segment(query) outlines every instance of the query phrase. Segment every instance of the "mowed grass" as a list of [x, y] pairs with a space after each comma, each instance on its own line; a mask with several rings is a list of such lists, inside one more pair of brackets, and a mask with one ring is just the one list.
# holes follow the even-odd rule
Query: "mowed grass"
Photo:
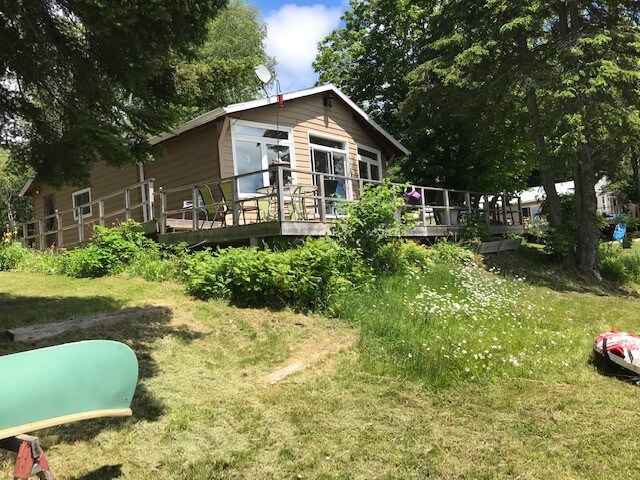
[[[603, 478], [615, 468], [617, 477], [631, 476], [640, 469], [640, 440], [631, 433], [639, 429], [640, 389], [626, 380], [600, 374], [590, 360], [593, 336], [612, 325], [632, 331], [640, 330], [640, 302], [635, 289], [589, 284], [562, 274], [526, 248], [520, 254], [490, 258], [488, 263], [528, 278], [497, 283], [489, 293], [517, 288], [518, 304], [533, 303], [532, 311], [500, 302], [494, 319], [479, 317], [478, 329], [499, 325], [502, 313], [513, 313], [505, 323], [529, 318], [544, 335], [534, 339], [529, 325], [503, 336], [504, 357], [542, 344], [551, 351], [538, 356], [549, 360], [536, 365], [529, 361], [467, 373], [467, 356], [444, 359], [440, 346], [457, 343], [475, 331], [457, 323], [443, 324], [447, 312], [429, 308], [423, 284], [453, 295], [458, 304], [448, 267], [439, 268], [408, 285], [406, 279], [389, 280], [369, 295], [347, 297], [335, 311], [342, 319], [233, 307], [220, 302], [200, 302], [183, 295], [181, 286], [118, 277], [86, 280], [18, 273], [0, 273], [0, 324], [2, 328], [58, 320], [66, 317], [138, 306], [168, 306], [172, 314], [78, 333], [40, 344], [36, 347], [90, 338], [117, 339], [133, 347], [141, 363], [141, 376], [131, 418], [82, 422], [39, 432], [57, 478], [67, 479], [364, 478]], [[311, 358], [324, 359], [273, 386], [265, 379], [270, 373], [294, 362]], [[0, 453], [0, 472], [10, 475], [13, 456]], [[0, 340], [3, 354], [30, 348]], [[564, 343], [569, 365], [562, 365]], [[471, 367], [487, 363], [473, 360]]]

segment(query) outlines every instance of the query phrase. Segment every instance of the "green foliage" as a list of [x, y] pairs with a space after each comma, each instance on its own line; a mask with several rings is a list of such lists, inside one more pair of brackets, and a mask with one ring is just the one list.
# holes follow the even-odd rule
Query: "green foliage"
[[307, 240], [303, 245], [284, 251], [259, 250], [254, 248], [229, 248], [212, 252], [208, 249], [197, 253], [185, 259], [186, 266], [185, 277], [188, 292], [200, 299], [226, 298], [236, 304], [244, 306], [290, 306], [302, 310], [321, 310], [335, 294], [363, 286], [369, 283], [372, 277], [369, 269], [355, 252], [346, 249], [331, 239]]
[[[578, 224], [576, 220], [575, 211], [576, 207], [575, 202], [575, 196], [570, 194], [560, 196], [563, 219], [564, 217], [564, 222], [562, 226], [558, 227], [550, 227], [547, 233], [545, 247], [545, 251], [550, 254], [558, 257], [564, 259], [573, 251], [575, 251], [578, 234]], [[544, 201], [541, 206], [541, 213], [548, 216], [548, 202]]]
[[261, 85], [254, 72], [255, 67], [261, 63], [271, 67], [275, 66], [275, 60], [265, 54], [266, 24], [260, 20], [260, 12], [255, 5], [239, 0], [231, 0], [208, 25], [204, 43], [193, 51], [193, 55], [183, 59], [177, 65], [178, 92], [185, 109], [185, 114], [191, 117], [221, 106], [254, 99], [260, 95]]
[[0, 50], [0, 62], [3, 66], [0, 85], [0, 111], [3, 127], [0, 133], [5, 141], [15, 141], [13, 146], [23, 160], [34, 168], [41, 178], [53, 184], [62, 183], [83, 184], [92, 164], [100, 158], [113, 166], [147, 160], [152, 149], [146, 140], [152, 135], [168, 129], [180, 116], [175, 64], [192, 55], [194, 47], [205, 39], [209, 20], [226, 4], [225, 0], [208, 0], [196, 2], [181, 0], [106, 2], [83, 0], [51, 4], [37, 0], [4, 3], [0, 6], [0, 15], [3, 19], [0, 29], [0, 44], [12, 46]]
[[381, 277], [402, 274], [408, 274], [414, 271], [427, 271], [433, 263], [433, 252], [426, 247], [413, 241], [401, 240], [395, 240], [382, 245], [375, 254], [371, 262], [373, 269]]
[[493, 233], [488, 225], [485, 216], [476, 212], [468, 215], [464, 223], [464, 230], [462, 236], [462, 240], [477, 243], [491, 239], [493, 237]]
[[0, 244], [0, 271], [5, 270], [15, 270], [24, 266], [28, 259], [31, 252], [30, 248], [23, 247], [20, 243], [8, 241], [8, 237], [5, 237], [6, 241]]
[[438, 263], [461, 264], [470, 264], [474, 262], [475, 258], [475, 254], [468, 248], [459, 244], [442, 240], [437, 242], [428, 249], [429, 255], [434, 262]]
[[525, 219], [524, 223], [524, 227], [526, 234], [527, 234], [535, 239], [537, 243], [539, 243], [546, 240], [549, 232], [549, 224], [547, 221], [537, 220], [533, 220]]
[[503, 277], [499, 272], [485, 270], [480, 266], [469, 263], [442, 261], [434, 264], [427, 273], [414, 272], [409, 275], [398, 275], [381, 279], [370, 292], [357, 292], [337, 298], [332, 311], [338, 317], [350, 321], [360, 328], [360, 367], [371, 374], [407, 378], [430, 386], [443, 387], [466, 382], [476, 383], [490, 381], [503, 377], [535, 377], [544, 372], [556, 372], [558, 367], [549, 357], [550, 352], [561, 356], [557, 329], [549, 327], [528, 298], [528, 290], [517, 280]]
[[20, 197], [18, 195], [21, 189], [32, 173], [28, 168], [24, 168], [10, 160], [7, 150], [0, 148], [0, 232], [6, 223], [11, 231], [20, 223], [30, 220], [31, 218], [32, 207], [29, 199]]
[[600, 267], [603, 278], [619, 283], [632, 282], [640, 283], [640, 254], [636, 252], [628, 253], [615, 245], [609, 244], [600, 244]]
[[116, 228], [109, 228], [98, 226], [94, 227], [94, 234], [86, 247], [72, 250], [64, 254], [62, 261], [62, 268], [67, 275], [81, 278], [90, 277], [98, 277], [120, 273], [140, 255], [158, 255], [159, 248], [158, 244], [147, 238], [140, 232], [136, 230], [137, 225], [134, 221], [123, 224]]
[[365, 258], [374, 258], [380, 248], [401, 235], [412, 227], [412, 221], [409, 217], [402, 221], [399, 217], [404, 202], [401, 196], [402, 187], [393, 185], [387, 179], [381, 185], [366, 184], [361, 190], [358, 201], [342, 204], [340, 208], [341, 218], [332, 225], [332, 231], [337, 241], [346, 247], [359, 250]]
[[624, 283], [630, 280], [631, 278], [624, 265], [619, 250], [611, 248], [611, 245], [601, 245], [600, 250], [600, 270], [603, 277], [611, 281], [619, 283]]

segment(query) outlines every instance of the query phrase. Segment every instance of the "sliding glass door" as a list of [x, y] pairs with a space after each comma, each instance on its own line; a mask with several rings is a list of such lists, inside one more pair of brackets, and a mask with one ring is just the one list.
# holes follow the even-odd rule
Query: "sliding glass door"
[[[324, 188], [326, 197], [347, 198], [347, 185], [344, 177], [348, 176], [347, 161], [346, 142], [313, 135], [309, 135], [311, 162], [313, 172], [322, 173], [326, 174], [324, 178]], [[334, 214], [334, 202], [328, 201], [326, 204], [326, 213], [330, 214]], [[313, 182], [317, 183], [317, 177], [315, 177]]]

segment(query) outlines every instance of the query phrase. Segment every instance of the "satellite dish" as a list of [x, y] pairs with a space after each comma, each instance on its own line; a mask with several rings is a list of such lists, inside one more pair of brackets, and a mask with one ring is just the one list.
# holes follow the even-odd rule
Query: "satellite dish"
[[270, 82], [272, 78], [272, 74], [271, 73], [265, 65], [261, 64], [256, 67], [254, 71], [258, 79], [265, 85]]

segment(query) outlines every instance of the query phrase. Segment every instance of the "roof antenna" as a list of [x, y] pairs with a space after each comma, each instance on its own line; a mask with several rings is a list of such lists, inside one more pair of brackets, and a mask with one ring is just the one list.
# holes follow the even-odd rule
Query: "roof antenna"
[[266, 86], [270, 83], [275, 80], [277, 98], [278, 108], [276, 112], [276, 150], [277, 158], [271, 163], [274, 164], [289, 163], [283, 161], [281, 158], [280, 143], [279, 116], [279, 109], [284, 107], [284, 98], [281, 92], [280, 82], [275, 77], [264, 64], [259, 64], [254, 71], [256, 76], [262, 84], [262, 88], [268, 99], [269, 95]]
[[256, 76], [262, 84], [262, 88], [266, 95], [269, 96], [266, 86], [273, 80], [273, 76], [269, 69], [263, 64], [261, 64], [256, 67], [254, 71]]

